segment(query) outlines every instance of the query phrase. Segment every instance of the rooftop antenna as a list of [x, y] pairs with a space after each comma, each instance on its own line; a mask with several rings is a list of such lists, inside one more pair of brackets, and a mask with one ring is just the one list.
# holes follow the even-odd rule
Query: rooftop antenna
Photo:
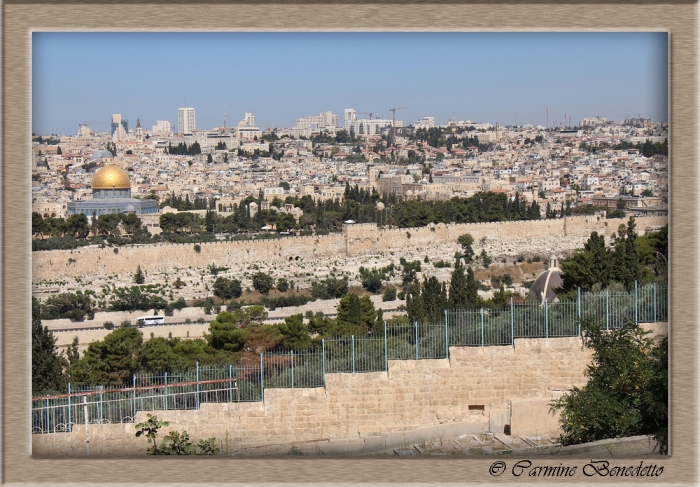
[[546, 111], [546, 116], [547, 118], [546, 117], [547, 123], [546, 127], [548, 130], [548, 118], [549, 108], [544, 108], [544, 111]]

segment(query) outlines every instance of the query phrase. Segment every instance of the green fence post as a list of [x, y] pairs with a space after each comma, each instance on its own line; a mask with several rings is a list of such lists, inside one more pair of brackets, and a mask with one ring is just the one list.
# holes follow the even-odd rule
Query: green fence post
[[511, 335], [511, 339], [512, 345], [514, 348], [514, 313], [513, 302], [513, 298], [511, 295], [510, 302], [510, 307]]
[[229, 402], [233, 402], [232, 393], [232, 383], [233, 385], [232, 378], [232, 364], [230, 364], [229, 367]]
[[606, 330], [609, 330], [609, 292], [610, 291], [606, 290]]
[[578, 287], [577, 290], [577, 307], [578, 327], [578, 336], [581, 336], [581, 302], [580, 287]]
[[264, 378], [263, 355], [261, 352], [260, 357], [260, 374], [261, 394], [261, 399], [264, 403]]
[[293, 351], [294, 350], [290, 351], [291, 361], [291, 387], [294, 388], [294, 355]]
[[418, 339], [418, 322], [416, 321], [414, 322], [415, 330], [415, 345], [416, 353], [415, 351], [416, 360], [420, 359], [419, 358]]
[[71, 391], [71, 386], [69, 381], [67, 385], [68, 387], [68, 432], [72, 432], [71, 417], [71, 395], [70, 397]]
[[387, 328], [386, 321], [384, 321], [384, 342], [385, 362], [385, 366], [387, 373], [388, 371], [388, 360], [387, 339]]
[[638, 283], [636, 279], [635, 281], [635, 325], [638, 326], [638, 313], [639, 307], [638, 302], [639, 304], [638, 297]]
[[657, 306], [656, 287], [656, 283], [653, 283], [653, 298], [654, 318], [654, 323], [658, 322], [657, 321]]
[[322, 339], [322, 367], [323, 383], [324, 389], [326, 388], [325, 367], [325, 339]]
[[100, 385], [102, 386], [99, 386], [100, 391], [99, 408], [99, 416], [100, 414], [99, 423], [97, 424], [102, 424], [103, 416], [103, 394], [102, 392], [104, 388], [104, 386]]
[[548, 302], [545, 296], [545, 338], [548, 338]]
[[481, 342], [482, 348], [484, 345], [484, 310], [482, 307], [480, 311], [481, 317]]
[[355, 365], [354, 348], [354, 335], [351, 335], [351, 351], [352, 363], [351, 370], [354, 374], [355, 369]]
[[165, 372], [164, 375], [164, 382], [165, 386], [164, 393], [164, 409], [167, 410], [168, 410], [168, 400], [167, 393], [168, 395], [167, 378], [167, 372]]
[[132, 391], [133, 401], [133, 419], [135, 423], [136, 421], [136, 376], [134, 373], [132, 380], [133, 387]]
[[196, 361], [196, 409], [199, 409], [200, 405], [199, 382], [199, 372], [198, 361]]
[[445, 342], [446, 358], [450, 359], [449, 358], [449, 339], [448, 320], [447, 311], [446, 309], [444, 313], [445, 315]]

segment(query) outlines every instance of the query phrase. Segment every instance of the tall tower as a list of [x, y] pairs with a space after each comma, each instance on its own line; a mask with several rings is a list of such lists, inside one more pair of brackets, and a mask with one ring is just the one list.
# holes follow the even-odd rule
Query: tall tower
[[143, 141], [143, 135], [142, 128], [140, 123], [140, 119], [137, 118], [137, 120], [135, 134], [136, 139], [137, 143], [142, 143]]
[[122, 118], [121, 114], [113, 114], [111, 124], [111, 133], [113, 141], [117, 142], [125, 140], [126, 136], [128, 132], [128, 121]]
[[196, 128], [195, 121], [195, 112], [194, 108], [178, 108], [178, 134], [193, 134]]

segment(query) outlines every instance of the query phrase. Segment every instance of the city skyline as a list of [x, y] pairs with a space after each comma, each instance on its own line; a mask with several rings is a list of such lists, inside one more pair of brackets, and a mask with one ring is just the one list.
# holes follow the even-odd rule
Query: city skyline
[[39, 134], [75, 135], [81, 122], [103, 122], [93, 127], [96, 131], [108, 131], [110, 116], [118, 112], [134, 126], [137, 118], [147, 130], [159, 120], [169, 120], [176, 130], [178, 108], [195, 108], [198, 130], [223, 125], [225, 112], [228, 126], [235, 126], [247, 111], [254, 113], [260, 127], [291, 127], [296, 119], [330, 110], [341, 117], [346, 107], [391, 119], [390, 107], [408, 106], [396, 116], [406, 124], [430, 115], [441, 125], [452, 119], [494, 123], [546, 125], [549, 107], [549, 126], [565, 124], [565, 113], [575, 126], [581, 118], [600, 116], [620, 122], [627, 115], [668, 122], [667, 33], [432, 33], [33, 33], [32, 131]]

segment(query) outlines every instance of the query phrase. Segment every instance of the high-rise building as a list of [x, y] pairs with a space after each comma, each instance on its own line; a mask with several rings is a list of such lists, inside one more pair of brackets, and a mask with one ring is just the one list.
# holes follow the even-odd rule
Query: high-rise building
[[193, 134], [196, 129], [195, 120], [195, 112], [194, 108], [178, 108], [178, 134]]
[[125, 139], [128, 132], [128, 120], [122, 119], [121, 114], [113, 114], [111, 124], [111, 135], [114, 142], [126, 140]]

